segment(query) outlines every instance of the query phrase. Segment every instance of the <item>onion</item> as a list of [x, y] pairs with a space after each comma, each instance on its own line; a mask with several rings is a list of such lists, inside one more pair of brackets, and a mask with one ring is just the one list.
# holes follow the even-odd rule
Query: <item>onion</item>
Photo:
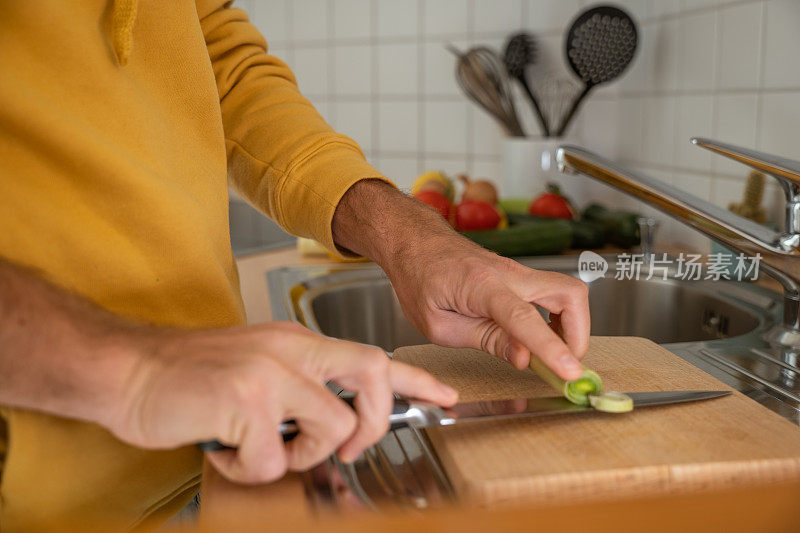
[[484, 180], [471, 181], [466, 174], [462, 174], [458, 177], [464, 184], [464, 190], [462, 194], [462, 200], [474, 200], [486, 202], [494, 206], [498, 204], [498, 195], [496, 187], [492, 182]]

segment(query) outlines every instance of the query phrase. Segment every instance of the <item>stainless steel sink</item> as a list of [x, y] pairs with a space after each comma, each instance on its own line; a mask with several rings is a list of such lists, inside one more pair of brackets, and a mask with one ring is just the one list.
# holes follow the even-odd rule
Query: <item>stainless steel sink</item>
[[[652, 339], [686, 360], [795, 423], [800, 425], [800, 376], [795, 353], [774, 353], [763, 335], [782, 318], [782, 296], [749, 283], [721, 281], [683, 281], [669, 271], [666, 280], [657, 275], [648, 280], [649, 272], [644, 267], [638, 280], [614, 280], [615, 258], [608, 255], [609, 268], [607, 276], [588, 284], [593, 334], [641, 336]], [[380, 346], [391, 354], [398, 347], [428, 342], [406, 320], [389, 283], [382, 271], [373, 265], [356, 264], [333, 267], [316, 266], [279, 269], [268, 274], [272, 310], [274, 318], [295, 320], [322, 334]], [[341, 465], [332, 458], [325, 467], [331, 475], [316, 474], [310, 478], [318, 499], [345, 501], [334, 495], [343, 490], [367, 507], [379, 507], [383, 501], [419, 508], [453, 497], [452, 489], [424, 434], [414, 429], [393, 431], [352, 465]], [[577, 255], [522, 259], [522, 263], [533, 268], [577, 276]]]
[[[741, 336], [754, 330], [769, 318], [768, 308], [773, 299], [743, 300], [731, 292], [743, 292], [736, 284], [715, 283], [707, 281], [681, 282], [673, 279], [619, 280], [608, 277], [589, 283], [589, 293], [593, 335], [614, 336], [642, 336], [663, 344], [705, 341]], [[405, 319], [389, 281], [377, 271], [365, 271], [363, 279], [323, 286], [309, 292], [301, 301], [313, 328], [329, 336], [377, 345], [391, 352], [399, 347], [430, 342]], [[525, 262], [536, 269], [555, 270], [552, 261], [531, 259]], [[577, 275], [574, 271], [560, 270], [566, 274]]]

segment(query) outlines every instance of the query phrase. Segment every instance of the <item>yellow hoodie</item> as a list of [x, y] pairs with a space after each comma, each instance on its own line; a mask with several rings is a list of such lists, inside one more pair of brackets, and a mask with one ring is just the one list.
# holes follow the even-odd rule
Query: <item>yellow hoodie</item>
[[[333, 249], [331, 222], [338, 200], [355, 181], [382, 176], [366, 162], [357, 144], [334, 132], [300, 93], [288, 66], [266, 53], [266, 42], [243, 13], [220, 0], [38, 0], [0, 2], [0, 197], [0, 256], [40, 270], [49, 281], [89, 298], [114, 313], [166, 326], [202, 328], [243, 324], [244, 316], [228, 234], [228, 185], [292, 233], [314, 238]], [[100, 427], [21, 410], [4, 409], [0, 426], [1, 500], [0, 528], [5, 531], [49, 523], [80, 525], [103, 520], [126, 527], [154, 523], [179, 510], [198, 489], [201, 456], [196, 450], [144, 451], [121, 444]]]

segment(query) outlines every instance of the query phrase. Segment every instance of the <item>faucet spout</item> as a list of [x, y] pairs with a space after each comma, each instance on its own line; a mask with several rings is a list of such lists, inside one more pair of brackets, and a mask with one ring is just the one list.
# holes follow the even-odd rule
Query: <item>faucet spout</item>
[[564, 145], [558, 148], [557, 157], [559, 171], [571, 173], [578, 173], [597, 179], [647, 203], [694, 229], [731, 248], [750, 256], [760, 255], [760, 264], [765, 272], [779, 281], [784, 289], [784, 327], [796, 333], [800, 340], [800, 233], [776, 232], [661, 181], [634, 171], [577, 146]]

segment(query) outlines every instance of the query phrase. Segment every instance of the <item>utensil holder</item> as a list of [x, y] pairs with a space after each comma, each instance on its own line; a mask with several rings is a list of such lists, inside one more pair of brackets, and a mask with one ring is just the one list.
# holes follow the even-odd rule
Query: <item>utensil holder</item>
[[506, 137], [502, 143], [500, 193], [502, 197], [511, 198], [515, 197], [532, 198], [543, 192], [547, 183], [555, 183], [561, 188], [562, 192], [578, 205], [582, 205], [584, 199], [580, 184], [586, 181], [579, 176], [562, 174], [557, 170], [556, 149], [563, 144], [578, 144], [574, 138], [518, 138]]

